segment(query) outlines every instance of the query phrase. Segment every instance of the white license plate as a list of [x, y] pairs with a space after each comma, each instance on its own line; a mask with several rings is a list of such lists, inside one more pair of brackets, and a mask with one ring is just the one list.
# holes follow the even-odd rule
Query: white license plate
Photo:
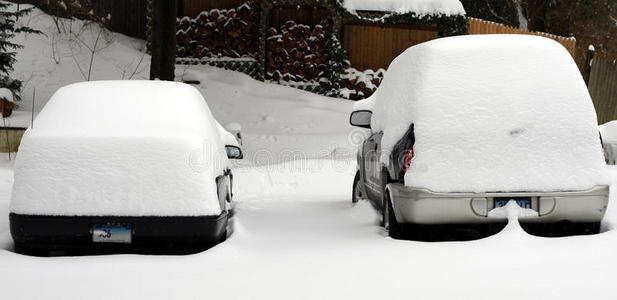
[[114, 223], [106, 223], [104, 224], [94, 224], [92, 227], [92, 241], [98, 243], [123, 243], [127, 244], [132, 242], [132, 227], [130, 224]]

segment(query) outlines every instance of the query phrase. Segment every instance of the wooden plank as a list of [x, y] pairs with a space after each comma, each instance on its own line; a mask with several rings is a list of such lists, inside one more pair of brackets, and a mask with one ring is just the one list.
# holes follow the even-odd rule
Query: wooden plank
[[[438, 38], [438, 34], [435, 27], [425, 26], [421, 27], [410, 25], [383, 26], [372, 24], [360, 24], [355, 22], [345, 24], [343, 44], [348, 53], [348, 57], [353, 67], [359, 70], [387, 68], [393, 59], [408, 48], [419, 43]], [[429, 30], [419, 30], [424, 28]]]
[[594, 60], [591, 72], [589, 86], [588, 86], [590, 94], [594, 103], [598, 117], [598, 122], [601, 124], [612, 120], [617, 119], [617, 66], [612, 62], [614, 61], [601, 57], [596, 57]]
[[605, 62], [609, 75], [606, 80], [606, 95], [604, 101], [612, 105], [611, 115], [606, 117], [608, 117], [606, 121], [617, 119], [617, 69], [614, 63], [607, 59]]

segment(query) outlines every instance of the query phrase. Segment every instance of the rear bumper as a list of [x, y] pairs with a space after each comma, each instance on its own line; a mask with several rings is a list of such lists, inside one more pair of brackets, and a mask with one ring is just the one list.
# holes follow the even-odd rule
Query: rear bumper
[[399, 183], [388, 184], [388, 190], [393, 203], [393, 207], [397, 221], [401, 223], [430, 224], [459, 224], [492, 223], [505, 222], [505, 218], [488, 216], [488, 212], [494, 208], [493, 198], [498, 197], [531, 197], [531, 208], [538, 212], [537, 216], [520, 217], [519, 220], [524, 223], [553, 223], [564, 221], [587, 223], [600, 222], [605, 214], [608, 203], [609, 186], [597, 186], [589, 190], [573, 192], [525, 193], [436, 193], [428, 190], [409, 187]]
[[[116, 252], [142, 252], [149, 253], [191, 250], [187, 252], [192, 252], [206, 249], [225, 239], [228, 217], [227, 213], [223, 212], [220, 216], [174, 217], [128, 217], [104, 216], [100, 217], [90, 216], [47, 216], [10, 214], [10, 230], [17, 250], [22, 249], [28, 250], [55, 251]], [[92, 241], [92, 229], [93, 224], [122, 223], [133, 225], [131, 244], [109, 243], [96, 243]]]

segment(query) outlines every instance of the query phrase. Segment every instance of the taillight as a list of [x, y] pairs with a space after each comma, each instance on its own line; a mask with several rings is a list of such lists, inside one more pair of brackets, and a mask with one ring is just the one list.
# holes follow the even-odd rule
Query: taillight
[[415, 157], [414, 146], [410, 147], [407, 152], [405, 157], [403, 169], [405, 173], [409, 167], [410, 167], [412, 159]]

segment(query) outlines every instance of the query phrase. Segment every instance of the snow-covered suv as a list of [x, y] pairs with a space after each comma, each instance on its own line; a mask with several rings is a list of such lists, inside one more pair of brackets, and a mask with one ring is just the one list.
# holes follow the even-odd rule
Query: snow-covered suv
[[601, 145], [598, 135], [596, 114], [588, 92], [577, 67], [567, 51], [555, 41], [541, 37], [516, 35], [479, 35], [438, 39], [409, 48], [392, 62], [380, 87], [372, 97], [357, 103], [349, 121], [353, 125], [371, 129], [371, 135], [358, 149], [358, 170], [353, 189], [353, 201], [368, 198], [382, 214], [383, 221], [391, 236], [400, 236], [403, 231], [418, 235], [429, 225], [454, 224], [481, 224], [506, 222], [504, 215], [494, 211], [512, 199], [523, 208], [519, 220], [523, 225], [559, 228], [563, 225], [582, 233], [597, 232], [607, 207], [609, 189]]
[[207, 248], [226, 238], [229, 218], [232, 213], [231, 174], [228, 158], [242, 158], [242, 153], [233, 135], [225, 131], [214, 118], [199, 91], [188, 85], [175, 82], [151, 81], [100, 81], [74, 84], [61, 88], [55, 93], [24, 135], [15, 164], [14, 183], [10, 207], [10, 228], [17, 252], [44, 254], [52, 250], [155, 252], [191, 252]]

